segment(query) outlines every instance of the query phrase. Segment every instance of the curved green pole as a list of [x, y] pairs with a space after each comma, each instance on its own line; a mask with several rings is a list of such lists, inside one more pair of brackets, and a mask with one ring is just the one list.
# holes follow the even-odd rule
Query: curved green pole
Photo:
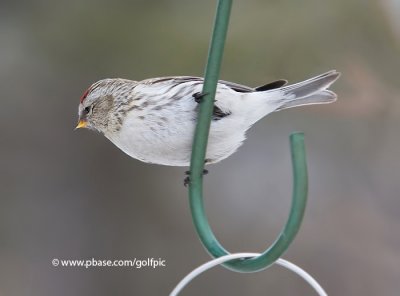
[[[200, 238], [204, 246], [213, 257], [218, 257], [229, 254], [218, 241], [212, 231], [205, 213], [203, 201], [203, 173], [205, 157], [216, 87], [219, 74], [228, 25], [232, 0], [220, 0], [218, 3], [217, 11], [209, 54], [205, 74], [205, 80], [203, 88], [204, 97], [200, 105], [199, 113], [192, 150], [189, 188], [190, 206], [195, 227]], [[234, 260], [223, 265], [226, 267], [237, 272], [255, 272], [266, 268], [277, 260], [287, 249], [297, 233], [303, 217], [306, 204], [307, 194], [307, 172], [304, 142], [304, 135], [301, 133], [295, 133], [290, 136], [293, 171], [293, 190], [292, 205], [287, 223], [274, 244], [258, 257], [254, 258]]]

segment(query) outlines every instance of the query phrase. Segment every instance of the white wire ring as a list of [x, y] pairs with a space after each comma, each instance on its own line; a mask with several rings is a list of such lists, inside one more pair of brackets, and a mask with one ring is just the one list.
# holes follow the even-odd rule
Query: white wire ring
[[[259, 256], [259, 253], [238, 253], [234, 254], [231, 254], [219, 257], [203, 264], [195, 269], [183, 278], [174, 289], [169, 296], [177, 296], [185, 286], [191, 282], [195, 278], [202, 273], [213, 267], [234, 259], [246, 258]], [[312, 276], [296, 265], [286, 260], [279, 258], [275, 263], [288, 269], [299, 275], [301, 277], [317, 292], [319, 296], [328, 296], [324, 290], [319, 284]]]

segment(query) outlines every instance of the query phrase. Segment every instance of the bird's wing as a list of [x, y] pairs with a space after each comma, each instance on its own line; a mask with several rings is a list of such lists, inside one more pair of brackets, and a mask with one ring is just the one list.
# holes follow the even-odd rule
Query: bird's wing
[[[253, 88], [243, 85], [223, 80], [219, 80], [218, 83], [223, 84], [234, 90], [238, 92], [245, 92], [264, 91], [279, 88], [287, 84], [289, 81], [281, 79]], [[171, 76], [167, 77], [152, 78], [141, 81], [141, 83], [152, 85], [153, 84], [169, 82], [173, 81], [176, 83], [184, 83], [193, 81], [194, 82], [203, 82], [203, 78], [199, 77], [191, 76]]]
[[286, 80], [280, 79], [261, 86], [256, 87], [255, 90], [258, 91], [263, 91], [270, 90], [274, 89], [279, 88], [287, 84], [289, 82]]
[[250, 87], [235, 83], [222, 80], [219, 80], [219, 83], [223, 84], [238, 92], [254, 92], [255, 90], [255, 89]]
[[[169, 76], [171, 77], [166, 77], [152, 78], [141, 81], [140, 83], [151, 85], [168, 82], [180, 83], [193, 82], [203, 82], [203, 78], [199, 77], [191, 76]], [[219, 80], [218, 83], [223, 84], [238, 92], [251, 92], [255, 91], [255, 89], [250, 87], [235, 83], [222, 80]]]

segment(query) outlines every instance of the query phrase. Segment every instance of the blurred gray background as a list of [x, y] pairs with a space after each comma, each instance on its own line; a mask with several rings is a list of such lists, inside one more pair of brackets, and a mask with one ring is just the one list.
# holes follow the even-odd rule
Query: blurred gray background
[[[105, 77], [123, 77], [137, 80], [166, 75], [202, 75], [205, 63], [216, 2], [172, 0], [156, 1], [52, 0], [20, 1], [2, 0], [0, 6], [1, 173], [0, 201], [0, 295], [167, 295], [184, 275], [209, 259], [194, 231], [188, 206], [187, 191], [182, 184], [185, 169], [144, 164], [125, 155], [99, 134], [84, 130], [74, 131], [80, 95], [92, 82]], [[210, 173], [205, 179], [205, 200], [210, 222], [221, 242], [231, 251], [262, 251], [273, 242], [287, 218], [292, 184], [288, 135], [295, 130], [305, 131], [310, 178], [309, 202], [301, 231], [284, 257], [301, 266], [317, 278], [330, 295], [399, 295], [400, 283], [400, 164], [398, 155], [400, 148], [399, 52], [400, 44], [399, 1], [340, 0], [330, 1], [234, 1], [221, 78], [253, 86], [281, 78], [296, 82], [331, 69], [338, 69], [343, 75], [332, 89], [340, 96], [334, 105], [305, 107], [272, 114], [258, 123], [250, 130], [246, 144], [229, 159], [209, 167]], [[218, 267], [201, 276], [185, 289], [182, 295], [314, 295], [312, 290], [294, 274], [279, 267], [253, 274], [238, 274]], [[92, 259], [164, 258], [168, 266], [157, 269], [52, 267], [51, 259]]]

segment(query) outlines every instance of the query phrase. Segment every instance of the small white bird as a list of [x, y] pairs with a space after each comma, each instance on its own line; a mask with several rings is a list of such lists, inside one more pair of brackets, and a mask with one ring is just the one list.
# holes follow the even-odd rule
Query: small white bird
[[[198, 94], [202, 91], [203, 79], [198, 77], [181, 76], [156, 78], [139, 81], [134, 81], [123, 79], [106, 79], [96, 82], [87, 89], [81, 98], [79, 106], [79, 122], [77, 128], [82, 128], [86, 127], [101, 132], [112, 142], [123, 151], [132, 157], [147, 163], [175, 166], [189, 166], [192, 144], [198, 111], [199, 99]], [[255, 122], [272, 112], [288, 108], [305, 105], [330, 103], [336, 101], [336, 94], [326, 89], [339, 77], [340, 73], [332, 71], [326, 73], [296, 84], [285, 86], [288, 81], [280, 80], [256, 88], [252, 88], [234, 83], [223, 81], [218, 82], [206, 156], [206, 163], [215, 163], [226, 158], [235, 152], [245, 139], [245, 133]]]

